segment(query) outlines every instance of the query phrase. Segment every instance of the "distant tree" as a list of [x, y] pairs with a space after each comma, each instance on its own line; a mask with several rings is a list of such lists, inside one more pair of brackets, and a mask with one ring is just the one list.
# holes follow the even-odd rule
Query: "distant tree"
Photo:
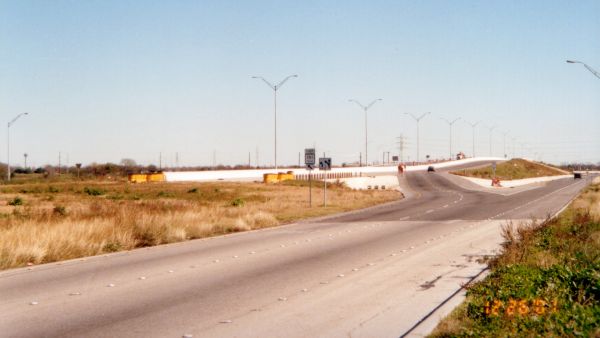
[[129, 158], [125, 158], [120, 161], [120, 164], [125, 167], [135, 167], [137, 166], [137, 162], [136, 164], [135, 160]]

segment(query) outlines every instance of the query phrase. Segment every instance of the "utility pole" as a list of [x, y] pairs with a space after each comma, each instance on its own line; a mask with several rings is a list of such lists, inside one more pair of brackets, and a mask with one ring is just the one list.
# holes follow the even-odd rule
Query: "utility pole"
[[162, 152], [159, 152], [159, 170], [162, 171]]
[[362, 167], [362, 152], [360, 152], [359, 155], [359, 166]]
[[217, 168], [216, 167], [216, 150], [213, 150], [213, 169]]
[[61, 173], [61, 153], [59, 150], [58, 159], [58, 174], [60, 177]]
[[176, 167], [179, 168], [179, 155], [177, 151], [175, 154], [175, 157]]
[[259, 149], [257, 145], [256, 150], [255, 159], [256, 163], [256, 167], [259, 168]]
[[301, 152], [299, 152], [298, 155], [298, 167], [301, 167]]
[[17, 115], [17, 116], [7, 123], [7, 181], [10, 181], [11, 177], [10, 160], [10, 127], [22, 116], [30, 114], [26, 112], [25, 113], [21, 113]]
[[398, 141], [397, 142], [399, 148], [400, 162], [404, 162], [403, 154], [404, 150], [404, 136], [401, 134], [398, 138], [397, 136]]
[[251, 165], [251, 152], [248, 152], [248, 166], [250, 169]]

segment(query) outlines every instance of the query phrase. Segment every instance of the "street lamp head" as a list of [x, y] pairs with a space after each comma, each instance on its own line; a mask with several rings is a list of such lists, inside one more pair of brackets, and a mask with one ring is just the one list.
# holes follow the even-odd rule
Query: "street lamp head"
[[578, 61], [570, 60], [566, 60], [567, 63], [581, 63]]

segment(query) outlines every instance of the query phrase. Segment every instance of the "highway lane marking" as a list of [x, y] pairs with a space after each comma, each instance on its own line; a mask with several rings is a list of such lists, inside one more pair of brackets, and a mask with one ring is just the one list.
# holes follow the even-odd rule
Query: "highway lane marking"
[[434, 211], [434, 209], [430, 209], [425, 212], [427, 214], [428, 214]]
[[[473, 228], [473, 227], [486, 224], [494, 219], [513, 211], [521, 209], [546, 198], [568, 188], [570, 188], [577, 183], [574, 183], [553, 191], [536, 199], [530, 201], [524, 204], [511, 209], [507, 210], [487, 219], [487, 220], [478, 222], [470, 225], [469, 228]], [[105, 286], [107, 287], [113, 287], [116, 285], [111, 283]], [[137, 278], [141, 280], [146, 279], [145, 275]], [[382, 224], [372, 224], [371, 227], [379, 226]], [[434, 211], [432, 208], [425, 213], [430, 213]], [[425, 243], [429, 243], [435, 239], [434, 237]], [[80, 293], [72, 293], [68, 295], [80, 295]], [[404, 220], [410, 218], [410, 216], [407, 216], [401, 219]], [[373, 263], [369, 263], [368, 266], [372, 266], [376, 264]], [[306, 239], [305, 242], [310, 242], [312, 239]], [[190, 268], [196, 268], [196, 265], [191, 265]], [[461, 227], [461, 230], [466, 230], [466, 227]], [[409, 247], [411, 250], [415, 248], [414, 246]], [[255, 254], [255, 251], [251, 251], [250, 254]], [[219, 262], [219, 259], [215, 259], [214, 262]], [[173, 273], [173, 270], [169, 270], [168, 273]], [[320, 284], [326, 284], [329, 282], [323, 282]], [[445, 235], [438, 237], [441, 238], [447, 236]], [[459, 231], [452, 231], [452, 234]], [[394, 253], [389, 256], [396, 256]], [[232, 258], [236, 258], [239, 256], [236, 255]], [[353, 271], [358, 271], [358, 269], [353, 269]], [[347, 230], [346, 232], [351, 232], [351, 230]], [[338, 275], [339, 278], [344, 275]], [[406, 252], [405, 248], [402, 252]], [[295, 244], [299, 243], [296, 240]], [[285, 244], [280, 246], [285, 247]], [[462, 200], [462, 197], [458, 200]], [[385, 258], [381, 259], [385, 261]]]

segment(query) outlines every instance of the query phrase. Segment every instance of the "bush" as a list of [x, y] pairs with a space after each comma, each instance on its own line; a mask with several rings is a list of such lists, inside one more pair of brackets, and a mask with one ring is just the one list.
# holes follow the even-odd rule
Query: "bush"
[[8, 202], [8, 205], [12, 206], [16, 206], [23, 205], [24, 202], [23, 199], [18, 196], [12, 200]]
[[122, 249], [122, 245], [120, 243], [116, 242], [108, 242], [110, 243], [105, 244], [103, 248], [103, 251], [106, 252], [116, 252], [121, 250]]
[[60, 216], [65, 216], [67, 215], [67, 211], [66, 207], [59, 205], [58, 205], [53, 208], [53, 213]]
[[100, 189], [96, 188], [93, 188], [85, 187], [83, 191], [89, 195], [92, 196], [97, 196], [105, 194], [103, 193], [105, 192]]
[[196, 193], [198, 192], [198, 188], [193, 188], [189, 190], [188, 189], [187, 193]]
[[174, 194], [170, 192], [160, 191], [157, 195], [158, 197], [162, 197], [166, 198], [171, 197], [175, 197], [175, 195]]
[[236, 207], [240, 207], [244, 206], [245, 202], [242, 198], [235, 198], [231, 203], [232, 206]]
[[51, 193], [58, 193], [59, 191], [59, 189], [53, 186], [49, 186], [48, 188], [48, 192]]

